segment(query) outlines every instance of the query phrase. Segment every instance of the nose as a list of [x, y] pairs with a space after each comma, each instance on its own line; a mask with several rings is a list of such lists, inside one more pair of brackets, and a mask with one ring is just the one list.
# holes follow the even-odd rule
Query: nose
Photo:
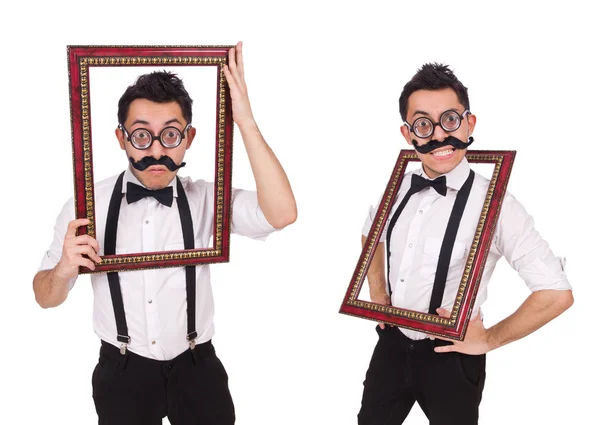
[[444, 140], [448, 135], [448, 133], [442, 128], [440, 124], [436, 124], [432, 136], [432, 140], [436, 140], [440, 142]]
[[153, 140], [149, 148], [146, 149], [147, 156], [151, 156], [157, 159], [158, 159], [162, 156], [166, 156], [165, 149], [162, 145], [159, 140], [155, 139], [156, 140]]

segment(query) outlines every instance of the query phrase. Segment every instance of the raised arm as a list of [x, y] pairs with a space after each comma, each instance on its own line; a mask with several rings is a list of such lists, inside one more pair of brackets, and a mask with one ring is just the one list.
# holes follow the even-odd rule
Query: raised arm
[[269, 223], [276, 228], [282, 228], [294, 222], [297, 216], [296, 202], [286, 174], [274, 153], [265, 141], [253, 117], [244, 76], [244, 70], [242, 52], [242, 44], [240, 41], [229, 53], [229, 66], [224, 66], [224, 72], [230, 89], [234, 121], [240, 130], [248, 156], [255, 180], [259, 205]]

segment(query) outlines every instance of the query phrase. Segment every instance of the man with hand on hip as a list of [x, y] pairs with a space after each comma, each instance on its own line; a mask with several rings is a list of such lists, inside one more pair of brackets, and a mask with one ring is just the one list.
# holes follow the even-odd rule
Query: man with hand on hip
[[[463, 342], [429, 338], [425, 333], [379, 324], [376, 329], [379, 336], [366, 376], [361, 409], [357, 417], [360, 425], [393, 425], [402, 424], [416, 401], [433, 425], [472, 425], [478, 423], [478, 409], [485, 381], [485, 353], [528, 335], [558, 316], [573, 304], [572, 292], [564, 272], [564, 260], [555, 257], [547, 244], [533, 227], [533, 220], [515, 198], [506, 193], [473, 309], [476, 314], [469, 324]], [[415, 147], [422, 169], [407, 174], [403, 180], [367, 274], [371, 300], [377, 303], [448, 317], [456, 296], [489, 181], [471, 170], [465, 156], [467, 147], [474, 141], [471, 136], [477, 119], [470, 111], [467, 89], [446, 65], [424, 64], [405, 86], [399, 100], [403, 125], [400, 131], [408, 143]], [[503, 255], [533, 292], [514, 313], [490, 328], [484, 327], [479, 309], [487, 297], [487, 285], [496, 263]], [[362, 231], [364, 244], [377, 208], [373, 207]], [[446, 264], [440, 252], [449, 253], [448, 267], [440, 270], [437, 263]], [[454, 234], [456, 238], [446, 242], [445, 233]], [[461, 211], [457, 219], [452, 219], [453, 211]], [[436, 279], [437, 273], [447, 274], [444, 279]]]

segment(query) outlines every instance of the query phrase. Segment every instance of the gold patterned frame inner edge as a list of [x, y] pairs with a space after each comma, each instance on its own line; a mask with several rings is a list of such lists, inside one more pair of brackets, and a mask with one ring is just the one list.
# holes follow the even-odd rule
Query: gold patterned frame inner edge
[[[375, 246], [375, 239], [379, 239], [384, 216], [393, 203], [392, 194], [395, 190], [401, 175], [405, 174], [406, 164], [412, 160], [419, 160], [415, 152], [404, 156], [393, 178], [391, 187], [387, 192], [383, 208], [375, 227], [375, 231], [367, 241], [368, 246], [359, 270], [354, 281], [348, 305], [367, 309], [404, 318], [455, 328], [458, 314], [472, 269], [475, 253], [479, 247], [482, 231], [487, 218], [492, 197], [495, 190], [500, 169], [504, 159], [502, 155], [493, 155], [467, 154], [469, 159], [495, 161], [495, 167], [488, 188], [478, 223], [465, 266], [453, 308], [449, 319], [434, 315], [400, 308], [392, 306], [386, 306], [356, 299], [366, 278], [365, 274], [366, 264]], [[406, 325], [402, 325], [402, 327], [422, 332], [424, 330]], [[427, 331], [427, 333], [435, 335], [443, 335], [436, 332]], [[473, 283], [478, 289], [479, 280]], [[397, 324], [386, 322], [393, 325]]]
[[[126, 56], [118, 57], [97, 57], [81, 56], [79, 60], [79, 73], [81, 101], [80, 107], [83, 150], [84, 187], [86, 207], [86, 216], [91, 222], [86, 226], [87, 234], [95, 238], [94, 206], [91, 147], [89, 84], [89, 66], [175, 65], [214, 65], [218, 67], [219, 77], [218, 127], [217, 162], [218, 177], [216, 181], [215, 202], [216, 210], [214, 244], [214, 248], [164, 254], [123, 254], [116, 258], [101, 258], [100, 265], [136, 264], [148, 262], [192, 259], [196, 258], [217, 257], [222, 254], [222, 241], [224, 197], [224, 181], [223, 177], [225, 157], [225, 78], [222, 66], [228, 61], [226, 57], [167, 56], [133, 57]], [[75, 210], [78, 211], [77, 196], [74, 196]], [[134, 270], [135, 268], [111, 270], [116, 271]], [[153, 266], [153, 268], [165, 268], [170, 266]], [[100, 273], [104, 271], [92, 271], [89, 273]], [[70, 122], [73, 126], [73, 117]], [[74, 174], [74, 184], [76, 179]]]

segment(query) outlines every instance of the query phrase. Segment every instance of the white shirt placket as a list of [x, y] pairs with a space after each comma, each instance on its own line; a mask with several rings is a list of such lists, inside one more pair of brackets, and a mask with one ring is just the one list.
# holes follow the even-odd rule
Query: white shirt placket
[[[157, 285], [157, 269], [150, 269], [143, 271], [145, 297], [146, 301], [145, 306], [147, 329], [148, 345], [151, 351], [154, 355], [158, 356], [161, 351], [159, 347], [160, 336], [160, 320], [158, 310], [158, 301], [156, 295], [158, 290]], [[161, 206], [154, 198], [147, 198], [143, 201], [147, 202], [146, 214], [142, 217], [142, 244], [143, 252], [149, 252], [156, 251], [156, 237], [158, 210]]]
[[[408, 276], [412, 276], [416, 267], [415, 258], [418, 239], [422, 231], [422, 228], [426, 214], [435, 200], [440, 196], [433, 188], [429, 188], [413, 196], [420, 198], [418, 207], [410, 223], [406, 239], [402, 257], [393, 289], [392, 298], [392, 305], [399, 306], [405, 305], [406, 295], [409, 290]], [[402, 239], [394, 238], [398, 241]]]

